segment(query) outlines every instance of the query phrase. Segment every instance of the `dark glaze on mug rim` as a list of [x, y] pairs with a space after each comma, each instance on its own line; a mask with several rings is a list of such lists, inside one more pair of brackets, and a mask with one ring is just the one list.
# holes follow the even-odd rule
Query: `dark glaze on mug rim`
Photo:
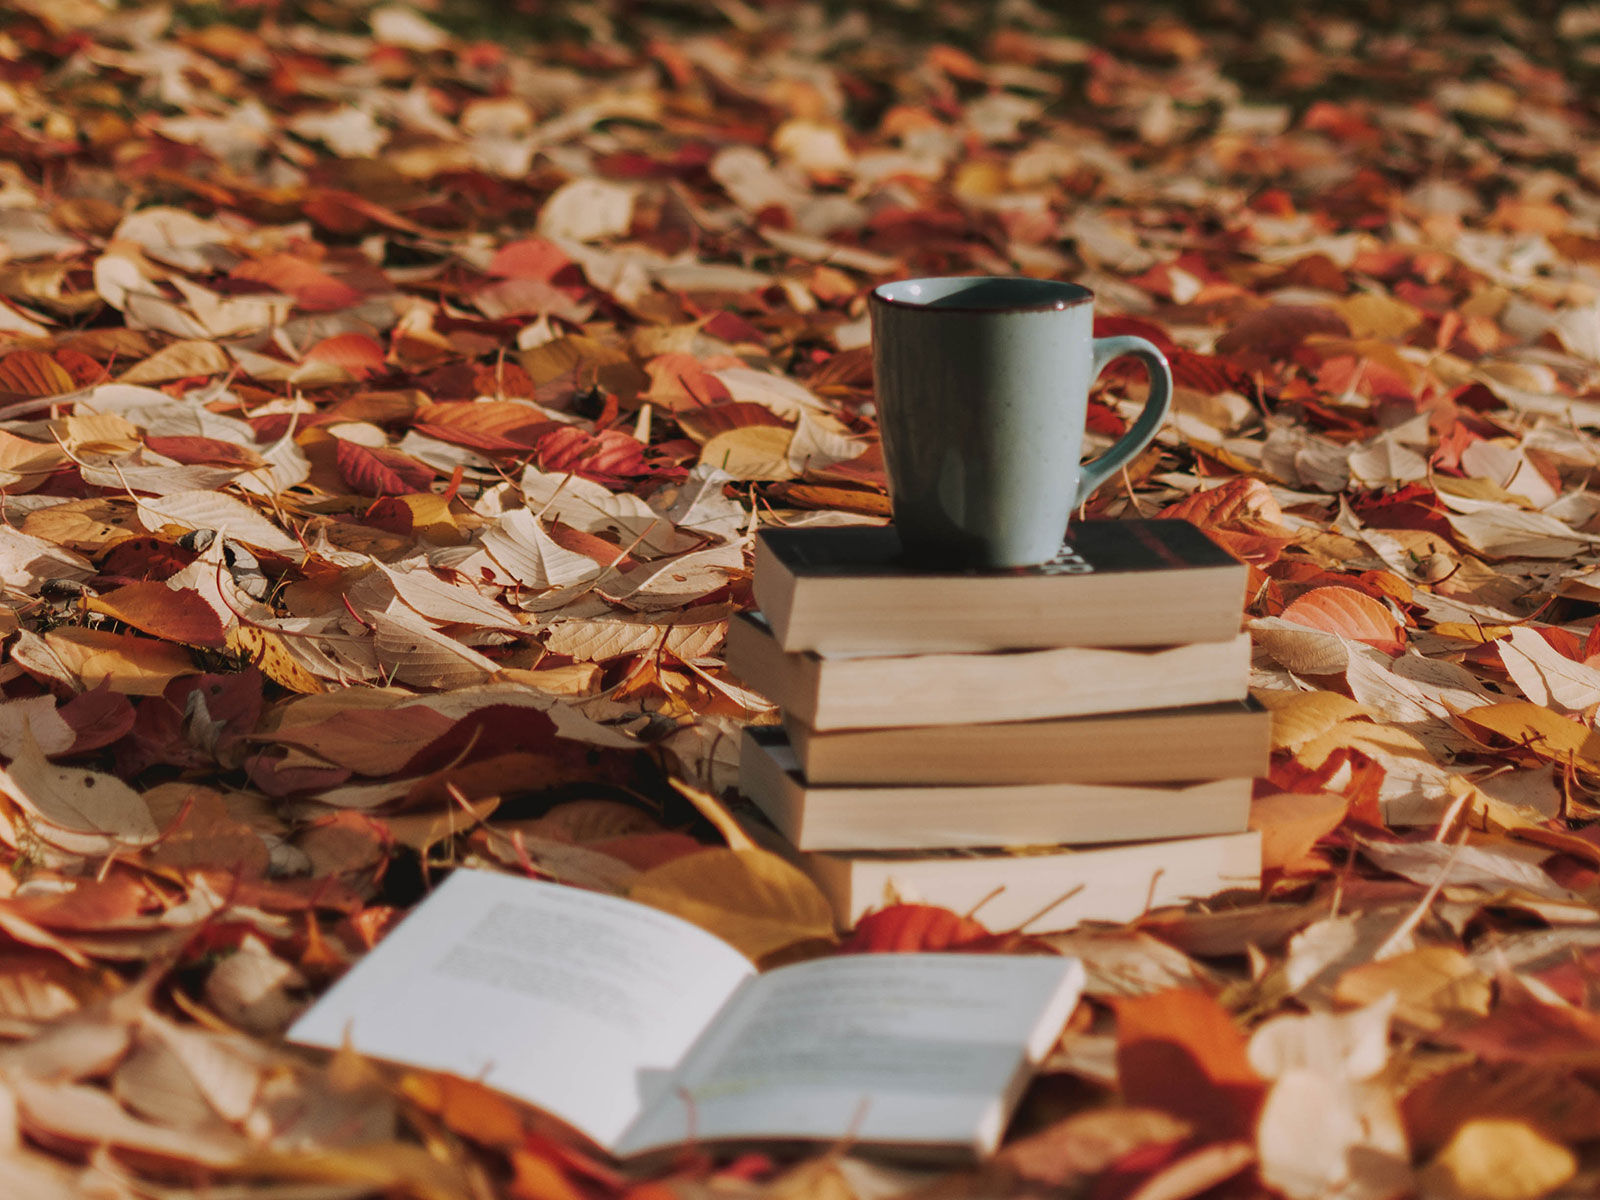
[[[876, 286], [870, 294], [871, 302], [909, 311], [962, 314], [1012, 313], [1063, 311], [1081, 305], [1094, 303], [1094, 293], [1081, 285], [1071, 282], [1022, 276], [973, 275], [921, 277], [893, 281]], [[1021, 283], [1059, 289], [1068, 294], [1046, 302], [991, 305], [964, 305], [957, 303], [917, 302], [885, 295], [882, 289], [890, 287], [899, 288], [929, 283], [948, 283], [956, 280], [973, 284], [993, 282]]]

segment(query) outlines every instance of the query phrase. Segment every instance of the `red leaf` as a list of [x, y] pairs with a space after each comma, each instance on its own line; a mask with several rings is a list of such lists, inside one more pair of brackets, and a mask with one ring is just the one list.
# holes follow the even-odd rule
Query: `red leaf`
[[59, 707], [58, 714], [77, 735], [67, 754], [81, 754], [109, 745], [128, 733], [134, 725], [135, 709], [126, 696], [112, 691], [108, 675], [93, 689], [77, 694]]
[[352, 332], [326, 338], [313, 345], [303, 356], [308, 360], [329, 363], [342, 369], [352, 376], [359, 379], [380, 373], [385, 369], [385, 351], [380, 343], [368, 335]]
[[338, 439], [336, 453], [339, 474], [349, 486], [366, 495], [404, 495], [427, 491], [438, 475], [433, 468], [392, 449], [368, 447], [355, 442]]
[[866, 915], [840, 948], [843, 953], [920, 952], [956, 949], [991, 937], [990, 932], [977, 921], [941, 907], [918, 904], [896, 904]]
[[248, 667], [241, 671], [223, 674], [211, 673], [181, 677], [167, 686], [162, 696], [179, 712], [189, 712], [191, 694], [198, 692], [204, 705], [206, 716], [213, 725], [220, 726], [221, 735], [236, 737], [252, 732], [260, 717], [262, 709], [264, 676], [257, 667]]
[[1381, 602], [1357, 590], [1341, 586], [1324, 586], [1308, 591], [1285, 608], [1280, 615], [1284, 620], [1361, 642], [1390, 655], [1402, 653], [1405, 647], [1404, 628]]
[[1175, 989], [1144, 996], [1113, 1000], [1117, 1022], [1117, 1076], [1124, 1101], [1161, 1109], [1193, 1122], [1199, 1129], [1215, 1137], [1251, 1136], [1257, 1111], [1265, 1092], [1265, 1084], [1249, 1064], [1245, 1038], [1225, 1009], [1207, 992], [1197, 989]]
[[607, 485], [621, 485], [641, 477], [683, 476], [683, 469], [644, 458], [644, 445], [630, 436], [615, 430], [605, 430], [597, 435], [590, 435], [573, 426], [563, 426], [540, 437], [536, 449], [537, 462], [542, 470], [552, 472], [567, 472]]
[[221, 620], [214, 609], [193, 589], [173, 589], [160, 582], [146, 581], [128, 584], [88, 600], [88, 607], [155, 637], [191, 646], [219, 647], [224, 644], [224, 632]]
[[1086, 425], [1087, 431], [1115, 438], [1119, 437], [1126, 432], [1127, 422], [1106, 403], [1098, 399], [1092, 399], [1088, 402]]
[[89, 355], [70, 347], [60, 347], [53, 352], [53, 357], [69, 374], [75, 387], [85, 387], [105, 380], [109, 373], [107, 369]]
[[1167, 353], [1175, 385], [1213, 394], [1239, 387], [1240, 383], [1240, 372], [1219, 358], [1175, 347]]
[[101, 564], [102, 575], [110, 578], [165, 580], [195, 561], [195, 554], [176, 545], [153, 537], [136, 537], [119, 542], [107, 553]]
[[309, 311], [325, 311], [345, 308], [360, 302], [364, 298], [360, 292], [308, 262], [288, 254], [273, 254], [257, 260], [243, 262], [233, 270], [233, 277], [261, 283], [293, 297], [300, 308]]
[[257, 453], [248, 447], [217, 439], [194, 436], [181, 436], [169, 437], [147, 436], [144, 443], [150, 450], [183, 464], [211, 464], [249, 469], [262, 466], [263, 461]]

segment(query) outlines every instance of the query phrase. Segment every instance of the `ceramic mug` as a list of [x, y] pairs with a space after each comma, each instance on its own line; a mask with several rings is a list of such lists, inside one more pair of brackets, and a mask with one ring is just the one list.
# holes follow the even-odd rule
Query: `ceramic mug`
[[[894, 517], [908, 561], [928, 565], [1000, 569], [1046, 563], [1060, 552], [1071, 513], [1096, 487], [1148, 446], [1169, 411], [1171, 372], [1162, 351], [1141, 337], [1093, 337], [1093, 292], [1075, 284], [1023, 277], [975, 276], [908, 279], [876, 287], [870, 301], [876, 401]], [[1107, 364], [1126, 354], [1142, 360], [1150, 376], [1149, 396], [1136, 422], [1108, 451], [1090, 462], [1080, 464], [1089, 386]]]

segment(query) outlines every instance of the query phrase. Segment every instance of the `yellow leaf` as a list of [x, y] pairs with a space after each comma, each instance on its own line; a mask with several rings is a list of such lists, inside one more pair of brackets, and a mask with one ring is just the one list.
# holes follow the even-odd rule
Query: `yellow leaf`
[[1486, 644], [1507, 635], [1513, 627], [1505, 625], [1478, 625], [1456, 622], [1442, 622], [1433, 626], [1430, 631], [1439, 636], [1470, 642], [1476, 644]]
[[1423, 744], [1412, 734], [1398, 726], [1377, 724], [1366, 720], [1350, 720], [1342, 722], [1300, 747], [1295, 756], [1298, 762], [1309, 769], [1319, 768], [1333, 751], [1342, 748], [1356, 749], [1373, 756], [1396, 755], [1429, 761], [1434, 761]]
[[1344, 320], [1355, 338], [1377, 337], [1398, 340], [1422, 322], [1422, 314], [1413, 306], [1386, 296], [1373, 293], [1362, 293], [1335, 303], [1333, 307]]
[[56, 658], [89, 689], [107, 682], [112, 691], [132, 695], [159, 696], [174, 677], [198, 672], [190, 654], [181, 647], [153, 639], [95, 629], [63, 628], [44, 634], [44, 641]]
[[765, 851], [713, 848], [669, 861], [638, 876], [629, 888], [629, 897], [684, 918], [722, 938], [754, 960], [800, 941], [834, 936], [834, 916], [828, 901], [805, 874], [778, 856]]
[[1339, 980], [1333, 996], [1338, 1003], [1356, 1006], [1372, 1003], [1391, 991], [1397, 995], [1394, 1018], [1426, 1031], [1436, 1031], [1455, 1018], [1487, 1015], [1490, 1001], [1490, 980], [1463, 952], [1451, 946], [1428, 946], [1379, 961], [1366, 963], [1346, 972]]
[[126, 452], [139, 444], [139, 429], [115, 412], [75, 414], [50, 424], [70, 450], [103, 453]]
[[227, 632], [227, 647], [258, 667], [264, 674], [293, 691], [304, 694], [323, 692], [323, 685], [290, 655], [280, 636], [270, 631], [251, 626], [237, 625]]
[[1465, 1122], [1420, 1176], [1424, 1193], [1445, 1200], [1536, 1200], [1566, 1183], [1576, 1173], [1577, 1161], [1570, 1149], [1551, 1140], [1523, 1121], [1483, 1118]]
[[702, 447], [701, 462], [724, 471], [735, 479], [772, 481], [791, 479], [795, 473], [789, 462], [789, 449], [794, 432], [784, 425], [749, 425], [727, 431], [712, 438]]
[[414, 532], [440, 544], [460, 544], [465, 540], [447, 499], [440, 495], [432, 493], [414, 493], [395, 498], [411, 511]]
[[1563, 762], [1573, 757], [1595, 760], [1600, 758], [1600, 737], [1580, 723], [1558, 715], [1547, 708], [1527, 701], [1511, 701], [1503, 703], [1486, 705], [1456, 714], [1456, 722], [1481, 735], [1495, 735], [1544, 758]]
[[55, 443], [39, 443], [0, 430], [0, 487], [10, 494], [20, 494], [38, 487], [60, 465], [66, 461], [66, 456]]
[[[126, 527], [132, 520], [127, 504], [113, 500], [91, 498], [61, 503], [29, 513], [22, 523], [23, 532], [76, 552], [95, 554], [138, 534]], [[0, 436], [0, 452], [5, 442]]]
[[145, 800], [117, 776], [74, 767], [58, 766], [48, 761], [30, 735], [11, 745], [14, 756], [8, 769], [0, 769], [0, 790], [35, 819], [33, 830], [50, 843], [82, 853], [107, 853], [117, 845], [147, 845], [161, 835]]
[[233, 367], [233, 361], [221, 347], [213, 342], [197, 339], [174, 342], [133, 367], [119, 378], [120, 383], [155, 383], [198, 376], [205, 376], [228, 373]]
[[1296, 751], [1309, 742], [1325, 734], [1340, 723], [1354, 717], [1370, 714], [1363, 706], [1348, 697], [1330, 691], [1290, 692], [1264, 690], [1256, 693], [1257, 699], [1272, 712], [1272, 748]]

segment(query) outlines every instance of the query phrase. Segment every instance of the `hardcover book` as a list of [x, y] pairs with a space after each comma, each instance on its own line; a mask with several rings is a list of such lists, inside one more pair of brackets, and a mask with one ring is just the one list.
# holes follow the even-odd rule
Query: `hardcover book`
[[786, 713], [783, 724], [801, 774], [811, 786], [842, 784], [1149, 784], [1262, 776], [1269, 770], [1272, 716], [1249, 697], [1242, 701], [1042, 720], [933, 726], [819, 730]]
[[602, 1149], [624, 1158], [682, 1146], [801, 1141], [850, 1142], [927, 1157], [978, 1156], [993, 1150], [1033, 1068], [1053, 1046], [1081, 992], [1084, 971], [1076, 959], [1047, 956], [916, 954], [838, 956], [793, 964], [762, 974], [734, 949], [692, 923], [633, 901], [522, 877], [459, 868], [296, 1022], [287, 1035], [291, 1041], [331, 1048], [347, 1044], [368, 1055], [476, 1079], [539, 1107]]
[[1071, 843], [1086, 844], [1239, 832], [1248, 824], [1252, 780], [1246, 776], [1174, 786], [1067, 782], [950, 784], [937, 786], [894, 784], [820, 784], [806, 779], [782, 729], [770, 726], [746, 729], [741, 746], [739, 787], [799, 850], [889, 850]]
[[729, 671], [797, 719], [816, 730], [1006, 722], [1241, 700], [1246, 696], [1251, 650], [1249, 636], [1158, 648], [1121, 649], [1074, 647], [977, 653], [891, 654], [784, 652], [762, 613], [742, 612], [730, 619], [725, 655]]
[[1239, 634], [1247, 570], [1191, 524], [1180, 520], [1132, 520], [1075, 523], [1056, 558], [1041, 566], [990, 571], [955, 571], [919, 568], [906, 563], [892, 525], [763, 530], [757, 537], [754, 582], [755, 597], [781, 649], [841, 653], [911, 654], [1070, 646], [1145, 646], [1232, 640]]

